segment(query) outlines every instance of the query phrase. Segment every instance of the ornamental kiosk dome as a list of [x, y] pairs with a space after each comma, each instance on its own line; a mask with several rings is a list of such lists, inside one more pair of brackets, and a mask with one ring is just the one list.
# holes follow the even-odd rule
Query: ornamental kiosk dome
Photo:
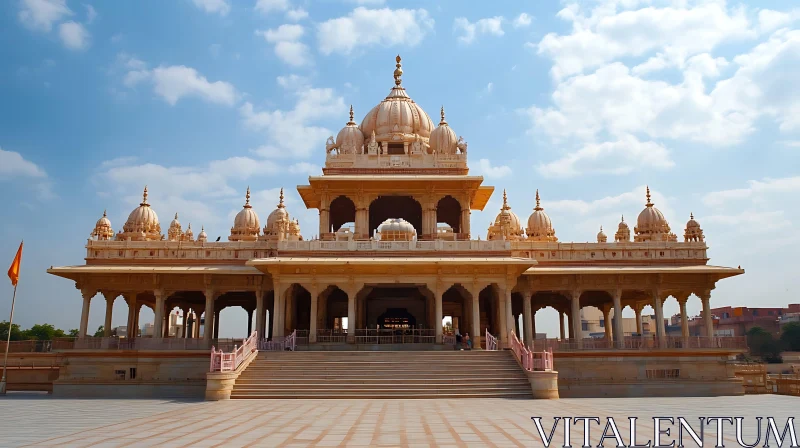
[[156, 212], [150, 206], [147, 202], [148, 192], [146, 185], [143, 192], [143, 199], [139, 206], [131, 212], [123, 227], [123, 231], [116, 234], [117, 240], [147, 241], [164, 239]]
[[197, 241], [200, 242], [206, 242], [207, 240], [207, 235], [205, 231], [204, 230], [204, 226], [201, 226], [201, 231], [198, 236]]
[[651, 201], [649, 186], [647, 186], [646, 193], [647, 202], [645, 208], [639, 215], [637, 219], [637, 225], [634, 229], [635, 236], [634, 242], [657, 241], [677, 241], [676, 235], [670, 232], [670, 227], [662, 212], [657, 209]]
[[704, 242], [704, 235], [699, 223], [695, 220], [692, 213], [690, 213], [690, 220], [687, 222], [684, 235], [684, 242]]
[[504, 189], [503, 194], [503, 204], [500, 212], [496, 217], [493, 225], [490, 226], [487, 235], [487, 240], [520, 240], [523, 236], [523, 231], [521, 226], [521, 222], [518, 216], [513, 212], [508, 204], [506, 191]]
[[378, 231], [380, 241], [412, 241], [416, 236], [416, 231], [413, 226], [413, 225], [401, 218], [395, 219], [388, 219], [379, 226]]
[[359, 154], [363, 153], [363, 148], [365, 140], [365, 136], [354, 121], [354, 114], [352, 104], [350, 107], [350, 118], [345, 127], [341, 129], [336, 138], [335, 143], [331, 144], [329, 139], [326, 149], [328, 153], [337, 149], [339, 154]]
[[285, 207], [284, 202], [284, 193], [282, 187], [280, 191], [279, 203], [276, 208], [276, 209], [271, 212], [268, 218], [264, 231], [265, 235], [271, 234], [276, 225], [283, 222], [287, 223], [288, 227], [289, 214]]
[[181, 225], [178, 219], [178, 213], [176, 213], [173, 220], [171, 221], [170, 226], [168, 230], [168, 241], [179, 241], [183, 238], [183, 233]]
[[246, 193], [246, 202], [241, 210], [236, 216], [234, 220], [234, 225], [231, 229], [231, 233], [227, 240], [231, 241], [256, 241], [260, 233], [260, 223], [257, 214], [252, 208], [250, 204], [250, 190], [248, 186]]
[[526, 230], [527, 240], [531, 241], [546, 242], [554, 242], [558, 241], [549, 216], [545, 213], [543, 208], [540, 205], [540, 196], [537, 188], [536, 193], [536, 206], [533, 213], [528, 217], [528, 226]]
[[106, 211], [104, 210], [103, 216], [97, 221], [94, 229], [91, 235], [93, 237], [97, 240], [110, 240], [114, 237], [114, 233], [110, 221], [107, 217]]
[[191, 227], [191, 223], [189, 223], [186, 232], [183, 234], [182, 241], [191, 241], [194, 239], [194, 235]]
[[602, 227], [601, 225], [600, 230], [597, 235], [597, 242], [600, 243], [606, 243], [607, 241], [607, 236], [604, 232]]
[[615, 234], [615, 242], [619, 243], [622, 242], [630, 242], [630, 230], [627, 224], [624, 220], [624, 215], [623, 215], [619, 224], [617, 232]]
[[443, 105], [440, 112], [441, 114], [441, 120], [438, 127], [431, 133], [429, 141], [430, 150], [432, 153], [447, 154], [456, 154], [458, 147], [458, 140], [455, 131], [451, 128], [449, 126], [445, 119], [445, 114]]
[[399, 54], [396, 58], [396, 68], [394, 72], [395, 85], [386, 98], [368, 112], [362, 121], [360, 129], [365, 138], [370, 138], [374, 131], [376, 141], [381, 144], [382, 153], [395, 154], [407, 154], [409, 150], [409, 145], [419, 141], [426, 149], [434, 126], [430, 118], [424, 110], [408, 96], [402, 85], [401, 77], [403, 73]]

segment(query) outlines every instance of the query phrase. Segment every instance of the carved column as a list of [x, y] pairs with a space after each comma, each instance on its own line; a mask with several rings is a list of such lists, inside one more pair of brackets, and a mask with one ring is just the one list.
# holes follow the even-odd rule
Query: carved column
[[443, 294], [448, 289], [438, 283], [431, 288], [434, 292], [435, 310], [434, 318], [435, 340], [436, 344], [441, 344], [443, 339], [443, 328], [442, 324], [443, 316]]
[[202, 313], [202, 312], [198, 310], [194, 310], [193, 319], [193, 326], [192, 328], [193, 338], [198, 339], [200, 338], [200, 330], [201, 326], [200, 324], [200, 320]]
[[482, 335], [480, 329], [480, 300], [479, 296], [481, 289], [478, 285], [474, 285], [470, 291], [472, 295], [472, 299], [471, 303], [472, 307], [472, 318], [471, 339], [473, 344], [473, 348], [481, 348]]
[[313, 283], [309, 289], [310, 295], [310, 313], [309, 336], [309, 343], [316, 343], [317, 339], [318, 310], [318, 305], [319, 295], [317, 283]]
[[702, 310], [704, 324], [706, 331], [706, 336], [711, 340], [715, 337], [713, 326], [713, 320], [710, 307], [710, 298], [711, 290], [705, 290], [696, 295], [701, 298], [702, 304]]
[[663, 303], [660, 291], [656, 289], [657, 290], [653, 290], [653, 299], [654, 307], [656, 315], [656, 337], [660, 348], [666, 348], [666, 339], [664, 322], [663, 311]]
[[283, 320], [284, 316], [284, 294], [285, 290], [283, 285], [276, 276], [273, 275], [274, 302], [273, 307], [273, 313], [272, 338], [275, 339], [284, 336], [284, 324]]
[[680, 309], [681, 329], [681, 333], [683, 341], [683, 347], [688, 349], [689, 337], [689, 333], [688, 314], [686, 309], [686, 305], [688, 300], [689, 294], [687, 293], [680, 293], [675, 296], [679, 303]]
[[215, 297], [215, 291], [212, 289], [207, 289], [205, 292], [205, 297], [206, 301], [205, 306], [205, 314], [203, 334], [203, 339], [206, 341], [211, 341], [214, 330], [214, 320], [215, 309], [214, 305]]
[[358, 290], [355, 286], [350, 286], [346, 291], [348, 298], [348, 319], [347, 338], [347, 342], [351, 343], [355, 343], [355, 332], [357, 323], [356, 304], [356, 297]]
[[613, 307], [614, 311], [613, 330], [613, 337], [615, 345], [618, 349], [624, 347], [624, 335], [622, 313], [623, 308], [621, 303], [622, 289], [618, 287], [613, 293]]
[[580, 313], [580, 302], [581, 290], [572, 290], [570, 299], [571, 301], [571, 336], [576, 342], [579, 349], [582, 345], [582, 321]]
[[643, 336], [642, 311], [642, 306], [638, 303], [634, 305], [635, 316], [637, 331], [640, 337]]
[[611, 306], [603, 306], [602, 312], [603, 312], [604, 331], [605, 335], [605, 338], [610, 344], [612, 339], [612, 334], [610, 316]]
[[153, 332], [152, 338], [162, 338], [164, 331], [164, 321], [165, 299], [165, 294], [163, 289], [154, 289], [153, 292], [155, 298], [154, 315]]
[[215, 310], [214, 313], [214, 339], [218, 339], [219, 337], [219, 330], [220, 324], [219, 317], [221, 310]]
[[133, 326], [134, 336], [135, 338], [139, 336], [140, 329], [139, 325], [140, 317], [140, 313], [142, 306], [143, 305], [137, 302], [135, 305], [135, 313], [133, 319]]
[[527, 346], [532, 346], [535, 333], [534, 327], [535, 323], [535, 316], [532, 310], [532, 306], [531, 302], [533, 293], [527, 290], [523, 292], [523, 303], [524, 337], [524, 341]]
[[562, 341], [565, 340], [565, 336], [566, 336], [565, 332], [564, 317], [564, 313], [561, 311], [559, 311], [559, 318], [560, 334], [560, 338]]
[[97, 291], [92, 289], [82, 289], [81, 293], [83, 300], [82, 311], [79, 330], [79, 338], [84, 338], [87, 336], [88, 324], [89, 312], [91, 299], [97, 294]]
[[102, 293], [106, 301], [106, 308], [104, 324], [104, 337], [110, 337], [112, 333], [112, 325], [113, 305], [118, 293], [114, 292], [109, 292], [107, 291]]
[[464, 234], [464, 239], [470, 239], [470, 220], [471, 214], [469, 200], [467, 200], [466, 205], [462, 205], [460, 225], [460, 233]]
[[266, 317], [264, 307], [264, 295], [262, 289], [258, 288], [255, 292], [256, 296], [256, 331], [258, 334], [257, 338], [264, 338], [265, 330], [265, 323]]
[[248, 316], [247, 327], [247, 336], [245, 337], [249, 337], [252, 333], [252, 320], [254, 312], [254, 309], [247, 309]]
[[355, 238], [358, 239], [368, 240], [372, 235], [372, 229], [369, 228], [369, 209], [370, 199], [364, 195], [359, 195], [354, 202], [356, 207], [355, 228]]
[[189, 327], [189, 323], [190, 308], [186, 307], [185, 308], [181, 308], [181, 312], [183, 317], [183, 323], [181, 333], [177, 336], [184, 339], [188, 337]]
[[329, 201], [324, 201], [321, 205], [319, 211], [319, 236], [322, 240], [324, 234], [330, 233], [331, 229], [330, 218]]
[[567, 314], [568, 325], [567, 326], [569, 330], [569, 339], [575, 339], [574, 328], [573, 319], [571, 310], [565, 314]]
[[513, 317], [511, 311], [511, 294], [513, 286], [509, 286], [507, 282], [504, 287], [500, 292], [501, 296], [500, 297], [498, 313], [500, 317], [500, 339], [502, 343], [502, 347], [509, 347], [509, 331], [514, 328]]

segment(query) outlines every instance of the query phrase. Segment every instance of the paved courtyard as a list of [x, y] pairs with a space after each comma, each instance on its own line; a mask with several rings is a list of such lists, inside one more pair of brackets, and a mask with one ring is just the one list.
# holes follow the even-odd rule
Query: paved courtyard
[[[550, 401], [487, 399], [441, 400], [274, 400], [207, 402], [194, 401], [97, 399], [93, 400], [59, 399], [43, 396], [13, 394], [0, 400], [0, 446], [105, 447], [210, 447], [402, 446], [475, 446], [520, 447], [543, 446], [531, 416], [542, 416], [545, 432], [549, 433], [554, 416], [600, 417], [602, 426], [592, 428], [592, 443], [596, 447], [608, 417], [614, 417], [626, 445], [629, 440], [628, 416], [641, 417], [637, 427], [637, 442], [644, 443], [653, 436], [653, 416], [683, 416], [692, 424], [701, 416], [745, 416], [745, 442], [752, 444], [755, 440], [756, 416], [775, 417], [781, 432], [788, 416], [797, 417], [800, 403], [797, 397], [765, 395], [757, 396], [705, 398], [568, 399]], [[583, 433], [581, 423], [572, 427], [572, 446], [581, 446]], [[727, 425], [724, 442], [730, 446], [738, 446], [733, 426]], [[715, 446], [715, 428], [707, 427], [705, 446]], [[556, 438], [552, 446], [563, 446], [563, 428], [561, 424], [555, 432]], [[687, 437], [684, 441], [686, 446], [697, 446]], [[612, 439], [605, 441], [606, 446], [615, 446]], [[665, 437], [663, 444], [673, 439]], [[678, 434], [674, 425], [672, 435]]]

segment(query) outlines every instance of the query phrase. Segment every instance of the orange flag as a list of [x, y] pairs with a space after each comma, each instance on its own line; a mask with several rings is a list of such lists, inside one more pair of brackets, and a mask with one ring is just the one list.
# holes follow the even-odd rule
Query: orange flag
[[8, 275], [11, 281], [13, 286], [16, 287], [19, 279], [20, 268], [23, 248], [23, 244], [22, 241], [14, 259], [8, 271]]

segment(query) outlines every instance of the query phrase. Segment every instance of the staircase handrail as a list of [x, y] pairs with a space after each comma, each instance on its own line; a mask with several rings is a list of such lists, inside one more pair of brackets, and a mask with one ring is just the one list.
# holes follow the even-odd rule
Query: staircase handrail
[[257, 351], [258, 347], [258, 341], [257, 332], [254, 331], [239, 347], [235, 346], [232, 352], [225, 352], [221, 350], [217, 350], [214, 346], [211, 347], [210, 360], [210, 372], [227, 372], [236, 370], [250, 353]]
[[520, 363], [525, 371], [533, 371], [533, 357], [532, 352], [525, 347], [519, 340], [514, 331], [512, 330], [510, 333], [510, 347], [516, 358]]
[[497, 338], [492, 335], [487, 328], [485, 332], [486, 350], [498, 350], [498, 343]]
[[266, 351], [284, 351], [288, 348], [292, 351], [296, 351], [297, 333], [295, 329], [292, 333], [284, 337], [277, 337], [270, 340], [263, 339], [258, 342], [259, 350]]

